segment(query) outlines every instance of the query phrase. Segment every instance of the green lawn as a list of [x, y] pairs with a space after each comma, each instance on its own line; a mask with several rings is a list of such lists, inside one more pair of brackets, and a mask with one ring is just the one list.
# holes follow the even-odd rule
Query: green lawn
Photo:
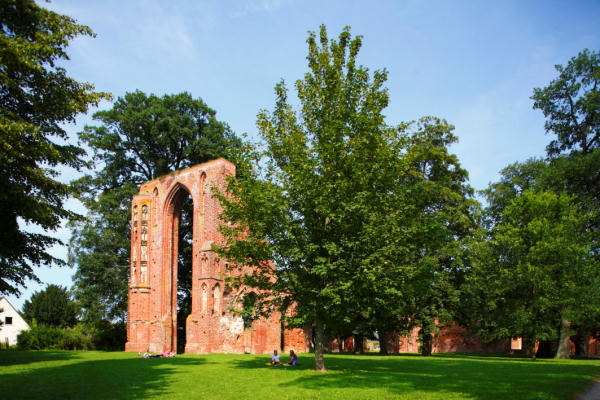
[[268, 367], [268, 355], [184, 355], [168, 359], [143, 359], [132, 353], [47, 351], [32, 352], [0, 351], [0, 391], [3, 399], [110, 399], [114, 398], [223, 399], [384, 399], [389, 398], [414, 399], [572, 399], [587, 389], [600, 373], [600, 361], [570, 360], [561, 361], [475, 355], [439, 355], [428, 358], [410, 355], [384, 357], [373, 355], [327, 355], [325, 360], [330, 372], [318, 374], [312, 370], [314, 363], [312, 354], [299, 355], [300, 367]]

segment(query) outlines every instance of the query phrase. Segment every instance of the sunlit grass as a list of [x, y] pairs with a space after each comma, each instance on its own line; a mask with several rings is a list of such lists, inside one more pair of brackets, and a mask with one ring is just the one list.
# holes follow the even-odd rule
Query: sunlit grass
[[0, 386], [3, 398], [10, 399], [128, 399], [132, 398], [205, 399], [380, 399], [390, 398], [411, 399], [572, 399], [587, 388], [600, 373], [600, 362], [585, 360], [531, 360], [526, 358], [496, 357], [477, 355], [439, 355], [428, 358], [412, 355], [391, 356], [331, 354], [326, 356], [327, 373], [318, 373], [312, 370], [314, 363], [312, 354], [299, 355], [300, 367], [272, 367], [265, 365], [270, 357], [263, 355], [182, 355], [175, 358], [155, 359], [143, 359], [132, 353], [47, 351], [31, 352], [1, 351], [0, 356]]

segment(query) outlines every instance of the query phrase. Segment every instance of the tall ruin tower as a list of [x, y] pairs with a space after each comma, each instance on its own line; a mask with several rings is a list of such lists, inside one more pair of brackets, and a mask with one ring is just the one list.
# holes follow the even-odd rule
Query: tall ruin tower
[[230, 311], [236, 308], [242, 296], [252, 293], [246, 287], [235, 293], [227, 287], [224, 280], [227, 269], [224, 260], [220, 260], [211, 249], [213, 243], [223, 243], [223, 238], [218, 230], [221, 208], [217, 199], [212, 196], [212, 188], [224, 189], [227, 175], [235, 175], [235, 166], [224, 159], [219, 159], [191, 167], [142, 184], [139, 192], [132, 200], [130, 279], [129, 283], [126, 351], [150, 351], [154, 352], [177, 351], [177, 304], [178, 230], [182, 206], [189, 194], [193, 203], [192, 280], [191, 312], [186, 320], [186, 353], [267, 353], [280, 348], [280, 316], [275, 314], [268, 318], [260, 318], [249, 323]]

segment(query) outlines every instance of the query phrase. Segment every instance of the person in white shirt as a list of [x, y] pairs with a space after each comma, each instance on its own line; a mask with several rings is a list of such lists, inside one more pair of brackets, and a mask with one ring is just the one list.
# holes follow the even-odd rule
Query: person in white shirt
[[273, 366], [277, 366], [281, 365], [280, 359], [280, 355], [279, 355], [277, 350], [274, 350], [273, 354], [271, 356], [271, 365]]

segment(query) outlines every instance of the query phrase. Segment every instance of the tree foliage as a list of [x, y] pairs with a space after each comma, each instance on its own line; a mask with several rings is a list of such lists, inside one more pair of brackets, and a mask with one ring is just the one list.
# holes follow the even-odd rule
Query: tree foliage
[[599, 280], [595, 247], [595, 233], [589, 228], [596, 214], [582, 204], [581, 198], [566, 191], [556, 184], [556, 175], [563, 170], [555, 162], [567, 159], [562, 156], [549, 162], [536, 158], [504, 168], [499, 182], [491, 184], [483, 193], [487, 198], [486, 221], [489, 234], [471, 245], [472, 268], [466, 279], [464, 290], [465, 308], [470, 308], [472, 328], [487, 339], [524, 336], [533, 347], [536, 340], [556, 340], [561, 335], [561, 343], [568, 342], [570, 324], [587, 326], [597, 313], [600, 298], [598, 290]]
[[[451, 225], [463, 218], [464, 196], [469, 190], [463, 186], [466, 173], [445, 147], [456, 139], [451, 135], [452, 127], [444, 121], [430, 117], [395, 128], [386, 125], [382, 111], [388, 104], [388, 92], [383, 86], [387, 76], [386, 70], [370, 72], [355, 62], [363, 39], [359, 36], [352, 38], [347, 27], [336, 40], [329, 40], [324, 25], [318, 35], [311, 33], [308, 39], [308, 73], [294, 84], [301, 104], [298, 112], [291, 109], [285, 84], [281, 82], [275, 86], [276, 103], [274, 112], [259, 112], [257, 124], [265, 147], [245, 147], [246, 153], [236, 161], [241, 177], [229, 179], [228, 195], [218, 195], [224, 208], [222, 216], [226, 244], [216, 250], [243, 274], [232, 283], [259, 288], [257, 307], [268, 312], [269, 308], [293, 303], [295, 320], [314, 325], [316, 370], [324, 370], [323, 352], [328, 333], [347, 332], [353, 326], [363, 329], [372, 329], [385, 321], [405, 322], [410, 301], [414, 304], [415, 287], [410, 282], [422, 272], [438, 269], [445, 241], [453, 235]], [[432, 239], [436, 245], [424, 244]], [[449, 213], [443, 217], [445, 206]]]
[[473, 190], [467, 183], [468, 175], [467, 171], [461, 167], [457, 156], [448, 152], [448, 147], [457, 141], [457, 137], [452, 134], [454, 127], [443, 121], [432, 118], [424, 118], [420, 122], [416, 130], [410, 137], [405, 156], [411, 166], [410, 184], [399, 189], [408, 192], [401, 207], [413, 209], [412, 221], [398, 221], [404, 229], [412, 225], [409, 236], [404, 236], [402, 243], [396, 243], [409, 251], [409, 263], [416, 269], [411, 280], [402, 284], [411, 289], [410, 295], [405, 295], [408, 305], [403, 314], [410, 317], [408, 328], [419, 326], [423, 355], [430, 355], [432, 350], [432, 334], [438, 332], [438, 326], [450, 323], [456, 315], [456, 310], [460, 308], [459, 297], [459, 289], [464, 273], [465, 243], [474, 233], [479, 223], [480, 211], [479, 204], [472, 198]]
[[72, 327], [76, 324], [79, 310], [78, 305], [72, 300], [67, 288], [52, 284], [50, 284], [44, 290], [35, 292], [23, 305], [23, 314], [26, 320], [30, 322], [35, 320], [37, 323], [57, 327]]
[[30, 323], [30, 330], [25, 330], [20, 332], [17, 338], [17, 348], [20, 350], [90, 350], [94, 349], [92, 339], [80, 329], [76, 328], [63, 328], [41, 324], [34, 321]]
[[600, 53], [586, 49], [570, 60], [566, 67], [559, 65], [554, 66], [560, 75], [544, 88], [536, 88], [532, 97], [534, 101], [534, 108], [542, 110], [547, 120], [545, 124], [546, 131], [556, 135], [556, 139], [552, 140], [547, 148], [548, 154], [553, 157], [567, 150], [577, 150], [587, 154], [600, 147]]
[[[557, 135], [546, 148], [550, 159], [550, 173], [546, 175], [547, 185], [556, 191], [566, 191], [577, 198], [578, 207], [590, 215], [585, 230], [591, 241], [591, 253], [597, 258], [599, 253], [600, 207], [600, 53], [585, 49], [569, 61], [566, 67], [559, 65], [555, 66], [560, 75], [543, 89], [534, 89], [534, 107], [542, 110], [546, 118], [546, 131]], [[587, 344], [592, 332], [600, 330], [600, 304], [596, 304], [594, 312], [589, 312], [585, 321], [580, 321], [576, 327], [577, 333], [575, 340], [577, 355], [587, 354]], [[561, 332], [561, 338], [569, 337]], [[562, 356], [566, 356], [566, 352], [562, 351]]]
[[70, 193], [68, 185], [59, 182], [57, 168], [63, 166], [79, 169], [83, 165], [81, 148], [68, 143], [68, 138], [62, 123], [73, 122], [77, 114], [86, 112], [91, 105], [96, 105], [107, 94], [95, 92], [92, 84], [79, 82], [68, 76], [61, 63], [69, 59], [66, 51], [69, 41], [78, 36], [94, 36], [87, 26], [79, 25], [72, 18], [52, 12], [38, 6], [31, 0], [20, 1], [10, 0], [0, 2], [0, 183], [3, 189], [0, 195], [0, 227], [0, 293], [18, 294], [28, 278], [37, 281], [33, 266], [65, 263], [50, 254], [46, 249], [61, 241], [45, 233], [32, 233], [28, 226], [36, 227], [45, 232], [57, 230], [62, 219], [73, 217], [73, 213], [63, 208], [63, 203]]
[[521, 336], [528, 337], [533, 347], [536, 339], [555, 340], [560, 335], [557, 356], [566, 357], [571, 326], [576, 326], [580, 337], [586, 342], [593, 326], [598, 324], [600, 308], [598, 264], [598, 240], [600, 188], [600, 94], [597, 87], [600, 76], [600, 54], [585, 50], [570, 60], [567, 66], [556, 65], [559, 76], [546, 87], [533, 89], [534, 108], [542, 110], [546, 119], [546, 132], [556, 135], [547, 147], [548, 160], [533, 159], [511, 165], [503, 170], [501, 180], [483, 191], [488, 203], [485, 214], [485, 220], [488, 236], [471, 245], [472, 269], [465, 286], [465, 304], [475, 306], [471, 311], [473, 328], [492, 338]]
[[492, 228], [490, 241], [476, 254], [480, 257], [473, 263], [474, 272], [469, 278], [473, 289], [469, 294], [480, 301], [481, 319], [480, 328], [485, 337], [489, 334], [493, 338], [522, 336], [530, 339], [532, 345], [538, 340], [551, 340], [557, 338], [561, 317], [574, 322], [581, 321], [597, 305], [599, 276], [590, 249], [589, 234], [583, 231], [588, 215], [580, 213], [574, 198], [564, 193], [556, 194], [552, 192], [527, 189], [508, 204], [502, 211], [502, 221]]
[[[92, 149], [95, 171], [72, 183], [89, 212], [85, 221], [73, 221], [74, 230], [69, 249], [69, 263], [77, 268], [74, 278], [76, 299], [82, 304], [86, 320], [125, 319], [130, 251], [130, 203], [141, 183], [180, 169], [221, 157], [230, 157], [231, 148], [239, 146], [240, 142], [227, 125], [217, 120], [215, 111], [209, 108], [202, 100], [193, 98], [187, 93], [159, 97], [135, 91], [117, 99], [112, 109], [95, 113], [94, 118], [100, 125], [86, 127], [79, 135], [80, 139]], [[179, 274], [180, 302], [189, 301], [189, 290], [191, 286], [191, 241], [187, 232], [191, 232], [191, 209], [184, 207], [180, 237], [180, 261]]]

